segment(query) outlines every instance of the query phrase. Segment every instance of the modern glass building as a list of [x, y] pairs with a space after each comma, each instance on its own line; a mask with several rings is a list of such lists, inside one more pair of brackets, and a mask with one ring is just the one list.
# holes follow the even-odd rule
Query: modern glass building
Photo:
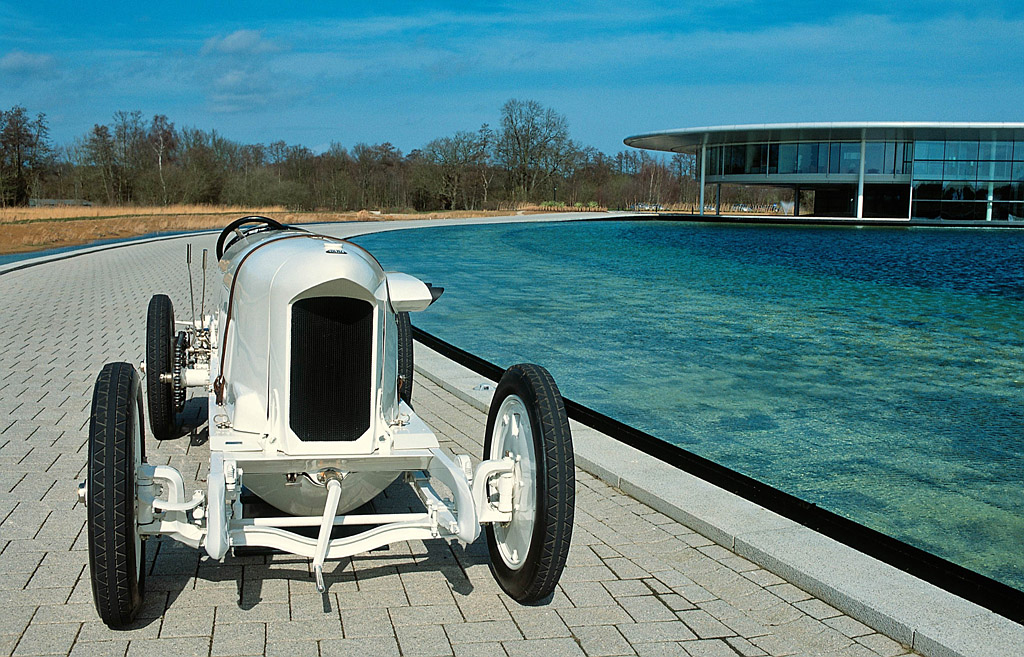
[[[871, 122], [867, 123], [799, 123], [703, 127], [647, 133], [626, 138], [625, 145], [641, 148], [696, 155], [701, 183], [700, 214], [720, 212], [721, 184], [764, 185], [794, 189], [794, 214], [825, 217], [882, 218], [964, 221], [1024, 222], [1024, 123]], [[714, 185], [715, 202], [710, 205], [704, 195], [708, 185]]]

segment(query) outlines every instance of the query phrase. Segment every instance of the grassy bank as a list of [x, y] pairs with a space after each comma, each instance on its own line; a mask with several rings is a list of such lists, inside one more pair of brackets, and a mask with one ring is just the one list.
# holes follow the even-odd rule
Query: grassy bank
[[287, 224], [330, 222], [452, 218], [508, 215], [511, 211], [458, 211], [423, 213], [379, 214], [368, 212], [293, 212], [281, 207], [252, 208], [215, 206], [179, 205], [163, 207], [106, 207], [102, 206], [72, 207], [0, 208], [0, 253], [20, 253], [85, 244], [99, 240], [127, 238], [154, 233], [200, 230], [221, 228], [232, 219], [251, 214], [266, 216]]

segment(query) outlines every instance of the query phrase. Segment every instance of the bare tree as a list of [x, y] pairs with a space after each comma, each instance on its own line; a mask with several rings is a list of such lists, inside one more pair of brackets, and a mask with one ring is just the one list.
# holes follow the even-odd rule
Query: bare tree
[[26, 205], [33, 190], [38, 187], [42, 176], [53, 165], [53, 150], [48, 141], [48, 128], [44, 114], [39, 113], [34, 121], [30, 119], [25, 108], [20, 106], [14, 106], [10, 111], [0, 111], [0, 205]]
[[546, 109], [535, 101], [512, 100], [506, 102], [502, 109], [502, 130], [497, 147], [498, 158], [509, 173], [512, 186], [513, 201], [519, 195], [524, 200], [532, 198], [539, 185], [548, 181], [557, 174], [564, 173], [579, 147], [569, 138], [567, 119], [551, 109]]
[[154, 115], [147, 136], [147, 141], [157, 157], [157, 170], [161, 191], [161, 203], [166, 206], [169, 201], [166, 179], [164, 175], [164, 161], [170, 158], [178, 146], [178, 142], [173, 123], [169, 122], [165, 115]]

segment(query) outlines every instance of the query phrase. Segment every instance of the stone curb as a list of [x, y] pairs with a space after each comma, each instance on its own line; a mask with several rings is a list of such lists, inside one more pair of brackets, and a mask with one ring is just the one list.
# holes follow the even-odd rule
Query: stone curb
[[[730, 550], [772, 572], [859, 621], [929, 657], [989, 657], [1018, 654], [1024, 644], [1024, 626], [937, 587], [676, 468], [593, 429], [572, 421], [571, 425], [577, 466]], [[462, 400], [486, 413], [495, 383], [417, 342], [415, 346], [415, 371]]]

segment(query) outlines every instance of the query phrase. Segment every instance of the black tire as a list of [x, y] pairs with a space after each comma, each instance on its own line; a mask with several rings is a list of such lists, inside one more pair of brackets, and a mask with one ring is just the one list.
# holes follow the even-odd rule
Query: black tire
[[[522, 604], [536, 603], [548, 598], [554, 591], [565, 565], [569, 550], [573, 526], [575, 491], [574, 459], [571, 433], [562, 397], [550, 373], [541, 366], [530, 364], [519, 364], [509, 368], [502, 376], [489, 409], [484, 446], [484, 458], [498, 458], [502, 454], [492, 454], [499, 411], [504, 401], [514, 394], [522, 400], [527, 413], [533, 438], [536, 479], [535, 486], [536, 504], [534, 526], [526, 556], [517, 568], [510, 567], [501, 552], [493, 523], [486, 525], [485, 532], [491, 560], [490, 568], [500, 587], [514, 599]], [[519, 511], [514, 511], [512, 526]]]
[[174, 437], [177, 428], [175, 392], [173, 384], [160, 382], [161, 374], [173, 374], [175, 357], [174, 313], [172, 303], [168, 296], [160, 294], [152, 297], [148, 307], [146, 339], [146, 381], [147, 401], [152, 431], [155, 439], [164, 440]]
[[113, 628], [123, 628], [131, 623], [142, 605], [145, 579], [145, 541], [136, 544], [138, 534], [136, 511], [136, 464], [145, 461], [144, 420], [140, 380], [134, 368], [129, 363], [108, 363], [96, 379], [90, 417], [87, 498], [87, 524], [90, 571], [94, 602], [98, 613], [104, 623]]
[[398, 374], [400, 383], [399, 396], [406, 404], [412, 407], [411, 399], [412, 395], [414, 366], [412, 325], [408, 312], [398, 312], [396, 316], [398, 352]]

